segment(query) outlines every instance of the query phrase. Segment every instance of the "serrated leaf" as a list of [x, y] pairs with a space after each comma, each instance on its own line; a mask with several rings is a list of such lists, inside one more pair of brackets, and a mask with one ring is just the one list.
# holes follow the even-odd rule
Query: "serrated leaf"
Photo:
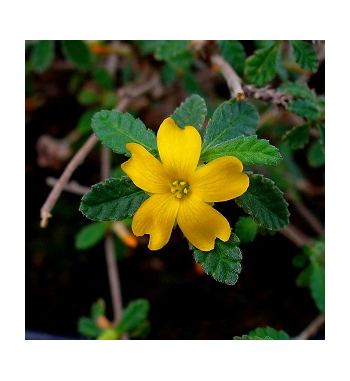
[[80, 69], [86, 69], [90, 67], [92, 63], [92, 58], [89, 50], [87, 46], [84, 41], [80, 40], [63, 40], [62, 43], [62, 50], [66, 57], [72, 62]]
[[243, 336], [235, 336], [234, 335], [233, 340], [274, 340], [274, 339], [268, 336], [263, 337], [255, 336], [245, 335], [241, 335]]
[[270, 145], [268, 140], [258, 139], [256, 135], [248, 136], [249, 137], [241, 136], [207, 149], [201, 156], [200, 161], [208, 162], [223, 156], [235, 156], [244, 164], [269, 165], [277, 165], [282, 161], [282, 157], [277, 148], [272, 145]]
[[219, 48], [220, 52], [223, 57], [234, 69], [239, 74], [243, 72], [245, 63], [246, 55], [243, 45], [239, 41], [235, 40], [219, 40]]
[[288, 104], [288, 109], [298, 115], [308, 119], [317, 119], [319, 115], [319, 112], [317, 106], [312, 102], [306, 99], [296, 99]]
[[95, 221], [100, 221], [123, 220], [134, 215], [136, 211], [140, 206], [149, 196], [142, 190], [134, 185], [128, 177], [124, 176], [116, 179], [114, 178], [110, 178], [105, 181], [92, 186], [91, 191], [85, 194], [82, 199], [79, 210], [87, 217]]
[[309, 140], [310, 135], [310, 131], [309, 126], [305, 124], [306, 125], [301, 125], [293, 127], [291, 130], [287, 131], [287, 133], [282, 137], [282, 141], [283, 141], [289, 146], [293, 149], [299, 149], [304, 147]]
[[185, 128], [185, 126], [194, 126], [201, 133], [202, 128], [207, 112], [206, 104], [203, 98], [198, 95], [194, 94], [186, 99], [178, 108], [177, 107], [171, 117], [180, 128]]
[[124, 311], [119, 323], [117, 327], [118, 332], [121, 333], [133, 330], [139, 328], [144, 322], [147, 318], [149, 311], [149, 302], [144, 299], [140, 299], [130, 302]]
[[248, 335], [252, 336], [265, 337], [267, 336], [274, 340], [292, 340], [292, 339], [285, 331], [281, 330], [277, 330], [268, 326], [264, 328], [257, 328], [249, 332]]
[[251, 218], [249, 217], [240, 217], [235, 226], [235, 232], [239, 239], [242, 243], [251, 242], [255, 239], [257, 233], [258, 227], [257, 223]]
[[92, 119], [91, 126], [97, 137], [105, 146], [113, 150], [114, 152], [130, 156], [130, 152], [125, 147], [127, 143], [134, 142], [140, 144], [153, 154], [157, 153], [157, 146], [156, 137], [153, 131], [146, 128], [142, 121], [140, 119], [136, 119], [130, 114], [113, 110], [113, 111], [102, 110], [94, 115]]
[[34, 48], [33, 55], [33, 62], [34, 68], [37, 72], [41, 73], [45, 71], [50, 65], [54, 57], [54, 50], [55, 44], [53, 40], [39, 40], [36, 44]]
[[92, 247], [96, 245], [104, 236], [107, 228], [109, 224], [104, 222], [99, 222], [95, 223], [91, 223], [80, 230], [77, 234], [75, 238], [75, 248], [79, 250], [84, 250]]
[[250, 181], [248, 189], [243, 195], [236, 198], [235, 202], [259, 224], [268, 229], [273, 230], [279, 230], [289, 224], [289, 217], [288, 204], [283, 197], [283, 194], [273, 181], [259, 174], [253, 174], [249, 171], [247, 174], [249, 177]]
[[230, 100], [222, 103], [215, 111], [207, 126], [203, 140], [202, 155], [211, 148], [217, 145], [241, 136], [246, 136], [255, 135], [259, 117], [255, 107], [244, 101], [239, 102], [234, 99]]
[[325, 312], [325, 270], [323, 266], [322, 266], [315, 261], [311, 263], [311, 270], [312, 268], [310, 279], [310, 287], [312, 296], [316, 304], [320, 311], [324, 316]]
[[315, 96], [314, 92], [310, 89], [306, 83], [290, 82], [286, 82], [279, 86], [278, 90], [283, 92], [287, 92], [297, 97], [306, 99], [312, 102], [315, 101]]
[[155, 58], [159, 60], [169, 61], [169, 60], [177, 55], [186, 51], [188, 45], [190, 41], [186, 40], [163, 40], [156, 48]]
[[214, 249], [208, 252], [203, 252], [196, 248], [192, 247], [193, 251], [193, 255], [196, 262], [202, 265], [204, 272], [213, 276], [214, 279], [218, 281], [229, 285], [233, 285], [237, 282], [241, 269], [242, 254], [238, 246], [239, 240], [237, 236], [232, 232], [230, 238], [226, 243], [218, 239], [216, 240]]
[[303, 41], [297, 40], [292, 40], [291, 42], [293, 50], [293, 54], [296, 61], [303, 69], [313, 72], [317, 71], [319, 63], [319, 60], [315, 51], [311, 45]]
[[277, 53], [280, 42], [275, 42], [266, 48], [260, 49], [256, 51], [253, 55], [247, 58], [245, 68], [245, 74], [250, 82], [254, 83], [258, 86], [261, 86], [273, 79], [277, 72]]

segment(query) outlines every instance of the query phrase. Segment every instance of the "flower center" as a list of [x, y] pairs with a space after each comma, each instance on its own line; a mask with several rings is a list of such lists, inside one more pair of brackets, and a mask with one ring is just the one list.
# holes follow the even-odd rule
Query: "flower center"
[[181, 180], [175, 180], [171, 185], [171, 193], [173, 193], [176, 197], [180, 199], [184, 196], [186, 196], [189, 192], [190, 185], [189, 185], [187, 181]]

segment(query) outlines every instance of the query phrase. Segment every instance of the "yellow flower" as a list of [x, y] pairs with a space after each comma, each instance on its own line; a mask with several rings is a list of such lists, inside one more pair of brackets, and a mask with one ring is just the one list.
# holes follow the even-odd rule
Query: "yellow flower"
[[221, 157], [212, 161], [205, 165], [198, 166], [202, 143], [200, 133], [192, 126], [187, 126], [183, 129], [179, 128], [171, 118], [167, 118], [161, 125], [157, 134], [157, 144], [161, 161], [154, 157], [142, 146], [136, 143], [129, 143], [125, 146], [131, 153], [132, 157], [126, 162], [122, 164], [122, 169], [131, 179], [135, 185], [151, 195], [140, 207], [134, 216], [132, 224], [133, 233], [137, 236], [149, 234], [150, 238], [148, 247], [152, 250], [157, 250], [163, 247], [169, 241], [172, 230], [176, 222], [189, 242], [201, 251], [209, 251], [213, 249], [217, 237], [226, 243], [232, 233], [228, 220], [207, 203], [226, 201], [242, 195], [247, 189], [249, 185], [249, 177], [242, 172], [243, 166], [240, 160], [232, 156]]

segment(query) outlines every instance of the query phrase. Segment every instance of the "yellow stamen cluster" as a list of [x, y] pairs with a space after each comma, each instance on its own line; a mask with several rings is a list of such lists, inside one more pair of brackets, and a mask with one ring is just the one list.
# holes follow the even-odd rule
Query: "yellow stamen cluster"
[[183, 196], [188, 194], [190, 186], [189, 185], [186, 181], [180, 180], [175, 180], [171, 185], [171, 193], [173, 193], [177, 198], [181, 199]]

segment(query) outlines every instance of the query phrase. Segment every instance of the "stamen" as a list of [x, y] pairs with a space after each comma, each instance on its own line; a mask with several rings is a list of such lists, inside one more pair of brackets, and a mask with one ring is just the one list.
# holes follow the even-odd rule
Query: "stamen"
[[190, 186], [189, 185], [187, 181], [180, 179], [171, 183], [170, 189], [172, 194], [173, 194], [179, 199], [181, 199], [183, 196], [188, 195]]

